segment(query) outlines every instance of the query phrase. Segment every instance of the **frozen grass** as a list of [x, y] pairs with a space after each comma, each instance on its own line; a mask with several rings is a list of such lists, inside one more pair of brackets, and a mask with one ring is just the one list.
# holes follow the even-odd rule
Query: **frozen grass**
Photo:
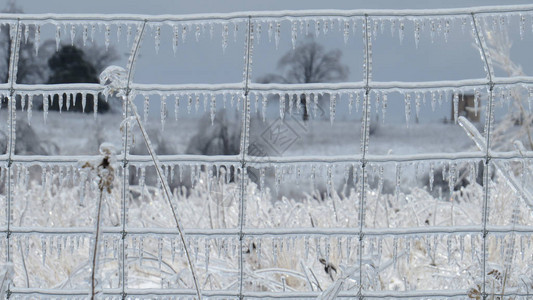
[[[321, 201], [309, 196], [301, 200], [284, 199], [274, 202], [269, 190], [261, 191], [250, 181], [246, 193], [246, 227], [273, 229], [311, 229], [310, 234], [245, 237], [245, 291], [319, 291], [329, 288], [342, 274], [347, 277], [342, 289], [358, 291], [358, 235], [328, 234], [312, 234], [313, 229], [359, 228], [359, 190], [354, 190], [347, 198], [334, 194]], [[469, 290], [481, 282], [482, 235], [477, 234], [424, 234], [374, 237], [370, 236], [364, 238], [362, 282], [365, 290]], [[453, 201], [442, 201], [431, 196], [425, 189], [413, 188], [410, 194], [381, 194], [374, 190], [366, 191], [365, 228], [375, 229], [392, 228], [430, 228], [436, 226], [446, 227], [476, 225], [481, 228], [482, 187], [473, 183], [453, 193]], [[14, 241], [15, 286], [56, 288], [89, 289], [89, 257], [90, 234], [55, 235], [29, 234], [15, 234]], [[99, 190], [92, 175], [83, 185], [73, 184], [68, 177], [61, 178], [57, 169], [47, 173], [45, 187], [36, 181], [18, 181], [14, 191], [13, 224], [25, 226], [92, 228]], [[192, 281], [178, 238], [174, 235], [130, 235], [126, 238], [128, 288], [192, 288]], [[216, 229], [237, 228], [239, 182], [229, 182], [201, 173], [195, 186], [188, 196], [176, 190], [173, 195], [178, 204], [180, 218], [187, 231], [196, 228]], [[527, 279], [533, 276], [530, 260], [533, 254], [530, 235], [492, 233], [488, 240], [488, 281], [495, 294], [502, 291], [505, 277], [505, 290], [525, 292], [533, 287]], [[217, 236], [205, 237], [192, 235], [188, 237], [203, 290], [235, 290], [238, 286], [238, 236]], [[129, 191], [128, 228], [175, 228], [166, 200], [157, 187], [131, 185]], [[508, 202], [516, 197], [506, 184], [497, 178], [491, 185], [489, 225], [509, 225], [515, 212], [517, 225], [531, 226], [533, 220], [528, 208], [519, 200], [517, 206]], [[103, 234], [100, 246], [99, 286], [106, 288], [119, 288], [120, 234]], [[120, 181], [116, 179], [110, 194], [105, 198], [103, 210], [103, 226], [107, 229], [120, 227]]]

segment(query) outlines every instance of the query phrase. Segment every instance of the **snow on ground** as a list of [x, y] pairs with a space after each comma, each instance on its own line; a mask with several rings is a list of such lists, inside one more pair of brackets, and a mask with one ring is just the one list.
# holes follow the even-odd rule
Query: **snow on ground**
[[[295, 200], [276, 193], [273, 186], [260, 190], [255, 182], [248, 183], [246, 211], [246, 228], [289, 233], [292, 228], [299, 228], [300, 234], [245, 238], [245, 291], [318, 291], [326, 289], [343, 277], [345, 290], [357, 291], [359, 248], [356, 236], [359, 223], [360, 186], [354, 185], [351, 193], [337, 194], [333, 188], [318, 198], [308, 187], [294, 183], [294, 178], [286, 177], [287, 181], [281, 184], [302, 188], [304, 196]], [[480, 234], [441, 234], [432, 235], [418, 234], [398, 237], [380, 236], [367, 236], [363, 249], [363, 282], [365, 290], [424, 290], [443, 289], [475, 292], [481, 273], [482, 238]], [[427, 183], [421, 189], [408, 177], [408, 192], [381, 193], [372, 183], [366, 193], [365, 214], [365, 228], [378, 231], [384, 228], [438, 228], [442, 226], [473, 226], [479, 229], [482, 223], [483, 187], [474, 183], [455, 191], [446, 202], [429, 194]], [[13, 225], [28, 226], [83, 228], [93, 229], [95, 204], [98, 194], [94, 178], [84, 181], [81, 172], [75, 172], [77, 180], [67, 176], [69, 169], [51, 169], [44, 173], [45, 185], [37, 175], [28, 180], [19, 167], [13, 202]], [[18, 234], [13, 237], [20, 251], [14, 251], [15, 271], [15, 286], [86, 289], [89, 267], [87, 263], [91, 233], [66, 236], [56, 235]], [[179, 239], [174, 235], [151, 235], [142, 237], [132, 234], [127, 237], [127, 270], [129, 287], [148, 288], [192, 288], [192, 281]], [[49, 112], [45, 123], [40, 113], [33, 113], [32, 126], [40, 140], [57, 144], [59, 155], [96, 154], [98, 144], [105, 141], [121, 147], [120, 114], [98, 115], [96, 121], [89, 115]], [[175, 193], [173, 197], [178, 206], [181, 222], [187, 230], [238, 228], [239, 196], [239, 182], [227, 182], [222, 178], [211, 178], [202, 172], [193, 174], [196, 183], [188, 193]], [[472, 149], [472, 144], [457, 124], [421, 124], [380, 124], [370, 137], [370, 154], [406, 154], [462, 151]], [[532, 286], [522, 278], [531, 278], [533, 270], [528, 262], [533, 252], [530, 236], [517, 234], [495, 235], [488, 239], [488, 280], [495, 291], [524, 291]], [[239, 265], [237, 258], [238, 241], [235, 237], [190, 235], [190, 247], [203, 290], [237, 290]], [[356, 154], [360, 151], [360, 123], [343, 121], [313, 121], [309, 128], [302, 127], [292, 119], [285, 124], [298, 131], [298, 139], [281, 154], [286, 155], [333, 155]], [[151, 228], [172, 230], [175, 226], [168, 206], [157, 185], [135, 179], [129, 187], [128, 228]], [[532, 226], [533, 222], [529, 208], [517, 198], [504, 180], [497, 176], [491, 187], [489, 225]], [[156, 145], [164, 141], [172, 153], [183, 154], [191, 137], [197, 132], [197, 120], [183, 119], [178, 122], [166, 122], [164, 134], [158, 133], [161, 125], [159, 120], [150, 120], [148, 130]], [[120, 234], [115, 234], [104, 234], [100, 250], [100, 285], [104, 288], [119, 287], [120, 250]], [[117, 171], [114, 185], [104, 204], [104, 226], [109, 230], [120, 229], [121, 176]], [[328, 232], [329, 228], [355, 231], [348, 234]], [[315, 179], [327, 187], [327, 177], [322, 174]], [[386, 168], [385, 173], [394, 174], [394, 168]], [[5, 210], [1, 209], [0, 219], [5, 219]], [[337, 168], [336, 173], [344, 173], [343, 168]]]

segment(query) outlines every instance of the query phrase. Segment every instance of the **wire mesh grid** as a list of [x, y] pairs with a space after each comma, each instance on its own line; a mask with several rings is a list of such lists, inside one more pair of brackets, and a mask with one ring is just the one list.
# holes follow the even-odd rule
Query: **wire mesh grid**
[[[25, 263], [23, 258], [38, 255], [36, 251], [23, 255], [20, 244], [34, 237], [41, 238], [43, 263], [47, 247], [55, 243], [46, 236], [59, 237], [54, 249], [72, 247], [74, 243], [94, 235], [95, 227], [62, 227], [16, 226], [13, 222], [14, 185], [21, 178], [16, 168], [44, 164], [50, 168], [66, 166], [74, 168], [81, 162], [92, 160], [93, 156], [24, 156], [15, 154], [17, 98], [43, 94], [45, 99], [56, 93], [102, 93], [107, 87], [103, 84], [76, 84], [40, 85], [18, 84], [16, 80], [19, 48], [25, 28], [47, 24], [78, 26], [95, 23], [106, 27], [124, 22], [137, 30], [126, 69], [126, 80], [118, 84], [123, 93], [123, 122], [138, 116], [132, 100], [137, 93], [176, 93], [183, 95], [198, 93], [217, 96], [229, 93], [240, 98], [242, 129], [239, 154], [230, 156], [176, 155], [159, 156], [158, 161], [164, 165], [192, 165], [213, 166], [227, 164], [235, 170], [238, 190], [237, 225], [232, 228], [183, 228], [183, 237], [187, 244], [179, 247], [180, 225], [175, 228], [129, 226], [127, 221], [129, 198], [129, 166], [156, 163], [149, 155], [130, 155], [131, 127], [127, 121], [122, 131], [123, 148], [117, 159], [117, 174], [121, 174], [120, 203], [117, 207], [120, 211], [120, 226], [104, 226], [105, 246], [113, 248], [117, 281], [107, 287], [99, 287], [98, 296], [111, 298], [198, 297], [192, 282], [186, 280], [173, 285], [162, 280], [160, 288], [127, 285], [129, 261], [141, 249], [144, 239], [156, 244], [170, 246], [173, 259], [189, 249], [198, 256], [198, 243], [203, 243], [207, 254], [216, 243], [224, 245], [217, 250], [233, 253], [234, 272], [228, 275], [235, 281], [225, 289], [198, 289], [202, 298], [314, 298], [320, 295], [343, 298], [421, 298], [460, 297], [485, 298], [494, 292], [494, 284], [487, 277], [497, 277], [489, 263], [489, 242], [499, 241], [507, 256], [519, 253], [517, 244], [529, 243], [532, 231], [531, 224], [490, 224], [489, 215], [491, 196], [491, 171], [498, 168], [513, 186], [514, 175], [507, 169], [498, 166], [507, 162], [531, 163], [533, 151], [491, 151], [492, 111], [498, 87], [531, 89], [533, 78], [528, 76], [495, 77], [480, 21], [487, 16], [496, 19], [513, 16], [522, 19], [533, 11], [533, 6], [509, 6], [450, 10], [394, 11], [385, 10], [260, 12], [228, 14], [180, 16], [87, 15], [1, 15], [0, 19], [8, 24], [13, 31], [9, 63], [9, 79], [0, 88], [8, 100], [8, 142], [2, 170], [5, 177], [5, 224], [1, 227], [5, 262]], [[441, 89], [460, 90], [486, 89], [487, 96], [485, 132], [478, 145], [481, 152], [429, 153], [406, 155], [377, 155], [369, 153], [371, 105], [383, 91], [407, 91], [406, 98], [420, 90], [437, 91]], [[469, 161], [482, 162], [483, 185], [479, 224], [414, 227], [370, 227], [365, 220], [369, 198], [375, 197], [369, 184], [371, 169], [389, 163], [395, 164], [397, 173], [401, 164], [442, 161], [455, 162]], [[341, 156], [323, 155], [286, 157], [250, 156], [251, 97], [258, 99], [264, 93], [297, 95], [317, 92], [341, 95], [362, 94], [361, 153]], [[363, 80], [354, 83], [296, 84], [260, 84], [251, 82], [251, 70], [254, 45], [254, 30], [261, 21], [273, 24], [288, 20], [294, 27], [303, 22], [321, 22], [325, 19], [338, 21], [338, 27], [356, 20], [361, 24], [364, 49]], [[332, 165], [347, 165], [358, 175], [356, 201], [356, 226], [328, 228], [316, 227], [289, 227], [267, 228], [247, 226], [247, 209], [258, 199], [249, 194], [248, 168], [296, 166], [325, 166], [329, 177]], [[415, 82], [378, 82], [372, 80], [372, 27], [376, 20], [394, 20], [403, 26], [403, 22], [420, 22], [420, 16], [428, 24], [435, 20], [445, 24], [454, 18], [471, 24], [474, 40], [479, 50], [487, 78], [452, 81]], [[174, 29], [184, 24], [193, 29], [195, 22], [225, 26], [239, 22], [245, 25], [244, 60], [242, 83], [229, 84], [171, 85], [137, 84], [133, 82], [134, 67], [148, 25], [169, 26]], [[401, 291], [382, 288], [372, 284], [372, 273], [388, 264], [396, 266], [401, 257], [406, 257], [409, 266], [410, 247], [422, 247], [430, 256], [440, 242], [463, 248], [467, 241], [471, 242], [472, 261], [479, 263], [478, 274], [467, 276], [478, 277], [478, 285], [447, 289], [423, 290], [405, 288]], [[318, 252], [325, 251], [324, 269], [328, 269], [330, 252], [337, 251], [350, 259], [350, 250], [354, 253], [348, 268], [323, 292], [313, 272], [301, 265], [308, 284], [306, 290], [290, 289], [289, 276], [278, 276], [275, 290], [254, 288], [254, 263], [250, 261], [249, 253], [268, 241], [275, 258], [280, 248], [296, 251], [295, 244], [314, 244]], [[89, 288], [68, 288], [21, 287], [11, 283], [7, 291], [7, 298], [43, 297], [74, 298], [90, 295]], [[530, 296], [531, 281], [521, 277], [522, 283], [505, 289], [505, 296], [518, 298]], [[378, 265], [368, 257], [369, 253], [381, 251], [382, 242], [391, 244], [391, 260]], [[517, 199], [531, 209], [531, 199], [523, 189], [514, 190]], [[161, 270], [163, 251], [160, 246], [157, 254], [143, 259], [157, 262]], [[189, 262], [178, 266], [189, 272], [198, 268]], [[99, 258], [101, 264], [107, 263], [107, 255]], [[209, 263], [206, 253], [205, 269]], [[318, 284], [313, 285], [312, 275]]]

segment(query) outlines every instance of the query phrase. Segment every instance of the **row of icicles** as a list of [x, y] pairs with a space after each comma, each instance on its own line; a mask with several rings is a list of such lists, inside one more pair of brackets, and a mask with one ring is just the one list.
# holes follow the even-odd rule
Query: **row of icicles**
[[[369, 163], [365, 168], [365, 183], [368, 184], [368, 178], [375, 178], [377, 185], [377, 192], [381, 194], [387, 174], [394, 174], [395, 195], [400, 196], [402, 186], [408, 181], [413, 187], [421, 183], [431, 191], [435, 188], [436, 177], [447, 183], [449, 191], [453, 192], [457, 181], [463, 176], [470, 183], [475, 183], [479, 174], [486, 172], [481, 160], [413, 162], [384, 164], [376, 163]], [[278, 193], [283, 183], [290, 182], [297, 185], [311, 185], [315, 190], [320, 182], [325, 183], [329, 195], [333, 194], [341, 180], [344, 186], [352, 186], [357, 191], [361, 190], [363, 173], [362, 164], [358, 163], [330, 164], [297, 164], [284, 166], [264, 167], [257, 167], [256, 175], [258, 188], [262, 190], [269, 188]], [[72, 186], [78, 186], [80, 194], [79, 204], [83, 204], [86, 195], [99, 193], [92, 185], [88, 184], [93, 179], [95, 175], [74, 165], [68, 166], [56, 166], [48, 164], [30, 165], [15, 163], [13, 170], [17, 185], [25, 189], [30, 189], [30, 168], [41, 167], [41, 184], [43, 191], [53, 189], [56, 193]], [[162, 171], [168, 181], [167, 184], [188, 182], [190, 188], [200, 183], [206, 184], [207, 192], [211, 193], [218, 184], [228, 184], [234, 180], [240, 181], [242, 171], [239, 163], [231, 164], [185, 164], [162, 164]], [[152, 170], [154, 166], [144, 165], [131, 165], [127, 172], [137, 178], [142, 192], [147, 184], [155, 184], [161, 189], [159, 181], [152, 183], [146, 183], [147, 170]], [[507, 171], [517, 167], [521, 170], [519, 178], [520, 182], [525, 183], [533, 170], [532, 161], [520, 160], [516, 162], [505, 162]], [[7, 176], [7, 168], [0, 168], [0, 181], [5, 181]], [[274, 181], [274, 186], [265, 185], [267, 177], [271, 177]], [[116, 168], [115, 178], [122, 178], [120, 168]], [[513, 164], [520, 164], [519, 168]]]
[[[360, 28], [365, 32], [365, 18], [361, 16], [347, 17], [284, 17], [280, 18], [258, 17], [252, 17], [252, 24], [257, 43], [259, 43], [263, 31], [267, 31], [269, 43], [274, 40], [278, 48], [284, 21], [290, 23], [290, 35], [293, 48], [295, 47], [298, 37], [314, 34], [315, 36], [326, 35], [330, 32], [339, 31], [342, 35], [345, 43]], [[27, 42], [32, 33], [36, 54], [41, 40], [41, 27], [50, 24], [56, 26], [55, 39], [58, 50], [64, 36], [68, 36], [72, 45], [77, 35], [81, 34], [84, 46], [88, 40], [94, 41], [98, 31], [102, 32], [106, 49], [110, 46], [113, 34], [118, 44], [124, 35], [128, 46], [132, 42], [132, 36], [142, 27], [142, 22], [114, 21], [110, 22], [98, 21], [61, 21], [57, 20], [40, 22], [22, 20], [22, 40]], [[376, 38], [379, 33], [383, 34], [389, 26], [391, 37], [397, 33], [400, 43], [404, 39], [406, 26], [412, 27], [415, 43], [418, 48], [421, 33], [425, 30], [429, 30], [431, 41], [434, 42], [436, 36], [442, 36], [444, 40], [448, 41], [450, 32], [454, 24], [459, 24], [463, 32], [468, 24], [472, 25], [470, 13], [469, 15], [443, 16], [412, 16], [408, 17], [370, 16], [366, 24], [372, 37]], [[215, 35], [215, 31], [219, 31], [223, 51], [227, 48], [230, 34], [236, 42], [240, 31], [246, 34], [247, 30], [247, 19], [238, 18], [230, 21], [207, 20], [195, 21], [147, 21], [154, 39], [155, 51], [159, 52], [161, 41], [161, 32], [164, 27], [169, 27], [172, 32], [172, 46], [175, 54], [180, 43], [185, 43], [189, 34], [194, 36], [197, 42], [203, 36], [208, 36], [212, 39]], [[528, 12], [520, 13], [501, 14], [496, 13], [476, 15], [476, 18], [481, 18], [488, 29], [503, 29], [507, 27], [513, 17], [519, 18], [519, 31], [522, 39], [525, 35], [527, 21], [531, 22], [532, 14]], [[10, 34], [12, 41], [15, 36], [16, 22], [3, 22], [2, 25], [10, 27]], [[115, 34], [111, 33], [113, 27]]]
[[[254, 114], [258, 114], [260, 108], [263, 121], [267, 119], [267, 108], [269, 101], [279, 101], [279, 117], [283, 119], [287, 111], [292, 117], [293, 113], [300, 114], [305, 101], [306, 111], [316, 118], [318, 114], [323, 115], [325, 111], [322, 106], [324, 97], [329, 97], [329, 118], [333, 125], [335, 119], [337, 103], [344, 100], [348, 102], [348, 113], [359, 112], [360, 108], [364, 108], [365, 94], [364, 90], [332, 92], [328, 91], [310, 91], [303, 90], [287, 92], [268, 92], [250, 91], [248, 104]], [[242, 110], [242, 104], [245, 100], [243, 91], [198, 92], [192, 91], [190, 92], [150, 93], [140, 92], [143, 99], [143, 110], [144, 122], [148, 120], [151, 96], [160, 96], [160, 114], [161, 124], [163, 128], [168, 114], [168, 99], [174, 102], [174, 120], [179, 120], [180, 107], [185, 107], [188, 114], [194, 110], [197, 114], [202, 106], [204, 113], [209, 112], [212, 123], [219, 108], [235, 107], [237, 111]], [[474, 88], [473, 90], [453, 89], [431, 89], [401, 90], [399, 94], [403, 95], [405, 106], [405, 118], [406, 124], [410, 124], [413, 101], [417, 120], [420, 116], [421, 107], [429, 101], [433, 111], [451, 98], [453, 105], [454, 120], [458, 120], [459, 112], [459, 101], [464, 101], [465, 95], [474, 94], [474, 114], [477, 116], [481, 108], [480, 100], [488, 98], [486, 88]], [[76, 104], [78, 94], [81, 94], [81, 104], [84, 111], [86, 107], [86, 100], [88, 95], [92, 95], [93, 99], [98, 99], [99, 92], [80, 92], [60, 93], [17, 93], [16, 98], [22, 109], [27, 111], [28, 122], [31, 122], [33, 112], [34, 98], [39, 97], [42, 104], [43, 116], [46, 121], [50, 105], [54, 102], [58, 101], [60, 111], [65, 107], [67, 111]], [[526, 91], [529, 112], [533, 111], [533, 88], [524, 86], [496, 87], [494, 95], [501, 105], [505, 104], [509, 105], [513, 100], [513, 92], [517, 91], [517, 87]], [[368, 106], [377, 113], [382, 115], [382, 122], [385, 123], [389, 95], [392, 91], [386, 90], [371, 90]], [[93, 101], [93, 110], [95, 119], [98, 111], [98, 101]], [[217, 97], [218, 102], [222, 101], [222, 107], [217, 106]], [[1, 94], [0, 98], [5, 99]]]
[[[469, 259], [474, 263], [482, 253], [483, 239], [480, 234], [462, 234], [442, 234], [394, 237], [365, 237], [363, 254], [366, 263], [371, 263], [376, 267], [391, 260], [396, 271], [399, 260], [404, 259], [407, 264], [411, 264], [411, 257], [420, 245], [428, 257], [433, 259], [435, 254], [443, 255], [449, 263]], [[318, 260], [323, 259], [336, 265], [353, 265], [359, 256], [359, 238], [352, 236], [290, 235], [285, 237], [246, 237], [244, 246], [246, 254], [255, 256], [253, 269], [278, 266], [278, 256], [285, 256], [296, 251], [301, 252], [301, 258], [307, 262], [310, 258]], [[47, 263], [47, 256], [53, 260], [67, 258], [79, 251], [85, 251], [92, 236], [83, 234], [71, 235], [50, 234], [40, 235], [31, 234], [13, 234], [10, 238], [13, 245], [27, 257], [39, 246], [43, 265]], [[134, 258], [141, 265], [152, 265], [154, 260], [145, 258], [157, 257], [157, 264], [161, 269], [163, 264], [173, 263], [184, 258], [184, 251], [181, 241], [177, 238], [140, 234], [127, 236], [125, 243], [128, 258]], [[207, 273], [215, 271], [221, 266], [216, 266], [213, 271], [209, 269], [212, 255], [215, 259], [214, 264], [226, 257], [237, 257], [240, 243], [236, 237], [205, 237], [188, 236], [188, 248], [196, 262]], [[492, 249], [498, 249], [498, 254], [501, 259], [505, 258], [507, 248], [514, 243], [514, 261], [527, 259], [526, 255], [531, 249], [532, 237], [525, 235], [506, 235], [502, 234], [490, 238], [494, 244]], [[104, 234], [100, 246], [101, 260], [107, 259], [118, 260], [121, 254], [121, 238], [119, 234]], [[5, 239], [0, 239], [0, 248], [6, 247]], [[39, 244], [35, 238], [41, 239]]]

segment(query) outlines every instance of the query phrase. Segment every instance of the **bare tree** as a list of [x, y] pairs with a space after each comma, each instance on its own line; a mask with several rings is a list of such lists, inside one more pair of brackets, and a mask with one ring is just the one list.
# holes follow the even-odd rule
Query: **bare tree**
[[[312, 37], [308, 37], [305, 41], [300, 43], [295, 49], [288, 52], [279, 60], [277, 67], [281, 74], [268, 74], [258, 79], [259, 83], [309, 83], [336, 82], [345, 80], [349, 72], [348, 67], [344, 65], [340, 62], [342, 53], [339, 49], [336, 49], [326, 52], [323, 46], [316, 42]], [[303, 107], [303, 121], [309, 120], [309, 112], [307, 111], [306, 98], [303, 93], [300, 97], [300, 102]]]
[[[22, 34], [19, 50], [19, 57], [17, 75], [17, 83], [45, 83], [47, 76], [47, 59], [51, 54], [51, 44], [45, 43], [40, 46], [37, 52], [34, 37], [34, 28], [30, 27], [28, 31]], [[12, 40], [16, 35], [15, 29], [8, 24], [4, 24], [0, 26], [0, 82], [7, 82], [8, 79]], [[3, 11], [5, 13], [22, 13], [21, 8], [17, 7], [13, 1], [9, 1]]]

